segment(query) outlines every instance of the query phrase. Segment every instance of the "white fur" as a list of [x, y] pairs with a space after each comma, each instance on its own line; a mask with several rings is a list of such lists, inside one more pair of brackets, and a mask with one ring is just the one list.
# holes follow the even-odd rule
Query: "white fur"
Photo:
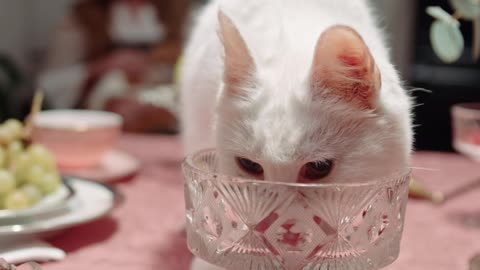
[[[390, 60], [379, 30], [374, 23], [366, 1], [353, 0], [231, 0], [225, 1], [217, 0], [207, 5], [197, 21], [184, 55], [181, 81], [183, 141], [184, 153], [189, 154], [204, 148], [215, 148], [220, 152], [221, 168], [225, 173], [243, 175], [234, 162], [234, 156], [242, 156], [258, 162], [264, 167], [265, 179], [273, 181], [295, 181], [301, 166], [307, 162], [329, 158], [335, 160], [335, 166], [331, 174], [323, 181], [352, 182], [371, 180], [404, 170], [409, 164], [412, 141], [410, 110], [410, 101]], [[363, 111], [345, 102], [334, 99], [313, 99], [309, 83], [315, 46], [320, 36], [328, 27], [339, 24], [350, 26], [360, 34], [370, 51], [381, 74], [381, 86], [377, 108], [373, 111]], [[255, 86], [245, 90], [244, 98], [225, 98], [223, 83], [223, 46], [217, 34], [218, 28], [217, 14], [220, 7], [232, 19], [248, 47], [257, 68], [254, 75]], [[193, 269], [215, 269], [202, 262], [196, 261]]]

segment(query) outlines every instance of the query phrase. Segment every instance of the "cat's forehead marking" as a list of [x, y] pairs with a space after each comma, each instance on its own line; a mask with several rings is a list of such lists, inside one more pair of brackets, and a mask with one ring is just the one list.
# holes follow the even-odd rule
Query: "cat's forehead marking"
[[339, 104], [324, 102], [324, 104], [314, 104], [302, 103], [298, 99], [292, 98], [287, 102], [277, 99], [266, 102], [258, 112], [249, 119], [243, 119], [248, 126], [249, 132], [244, 133], [244, 142], [249, 145], [252, 153], [256, 153], [258, 159], [282, 162], [302, 161], [328, 158], [332, 158], [331, 153], [340, 151], [332, 148], [339, 145], [343, 147], [347, 146], [350, 139], [354, 139], [355, 133], [360, 131], [365, 123], [365, 117], [360, 113], [352, 113]]
[[310, 120], [305, 117], [307, 113], [306, 108], [302, 108], [295, 105], [294, 99], [287, 100], [275, 99], [275, 101], [267, 102], [251, 122], [251, 137], [255, 151], [261, 159], [279, 162], [289, 162], [302, 160], [312, 153], [307, 153], [310, 143], [308, 140], [312, 138], [309, 124]]

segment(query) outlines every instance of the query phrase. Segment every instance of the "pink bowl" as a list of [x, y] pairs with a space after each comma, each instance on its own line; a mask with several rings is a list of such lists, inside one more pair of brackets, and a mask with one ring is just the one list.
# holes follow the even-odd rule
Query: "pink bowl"
[[100, 111], [84, 110], [50, 110], [40, 112], [33, 120], [34, 126], [32, 134], [32, 140], [36, 143], [42, 144], [48, 148], [55, 156], [57, 163], [60, 168], [84, 168], [93, 166], [99, 163], [99, 162], [106, 152], [112, 148], [120, 133], [123, 120], [120, 116], [114, 113]]

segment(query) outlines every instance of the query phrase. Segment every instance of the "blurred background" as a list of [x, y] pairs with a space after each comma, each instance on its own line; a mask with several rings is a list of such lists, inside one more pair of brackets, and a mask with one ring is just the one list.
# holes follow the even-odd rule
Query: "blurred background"
[[[169, 133], [178, 133], [177, 113], [178, 109], [177, 90], [175, 86], [175, 68], [194, 16], [205, 0], [53, 0], [43, 1], [21, 0], [0, 0], [0, 119], [15, 117], [21, 119], [29, 112], [33, 91], [39, 87], [47, 94], [44, 109], [57, 108], [86, 108], [113, 111], [125, 117], [125, 130], [130, 132]], [[462, 24], [461, 29], [466, 41], [466, 47], [460, 60], [452, 64], [443, 64], [433, 52], [429, 40], [429, 29], [433, 19], [424, 12], [427, 5], [438, 5], [451, 12], [451, 8], [447, 0], [424, 1], [416, 0], [373, 0], [377, 14], [388, 35], [388, 41], [392, 48], [392, 57], [403, 77], [408, 89], [425, 89], [429, 91], [411, 90], [415, 100], [416, 148], [451, 151], [451, 133], [450, 108], [452, 104], [467, 101], [480, 101], [480, 65], [472, 60], [471, 49], [472, 30], [470, 24]]]

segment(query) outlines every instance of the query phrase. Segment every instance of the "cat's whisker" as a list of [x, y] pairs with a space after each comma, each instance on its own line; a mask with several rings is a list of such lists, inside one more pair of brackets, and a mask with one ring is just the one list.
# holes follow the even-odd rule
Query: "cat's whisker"
[[423, 88], [416, 87], [414, 88], [409, 88], [407, 85], [407, 92], [411, 94], [411, 93], [415, 92], [419, 92], [432, 93], [432, 90], [427, 89]]

